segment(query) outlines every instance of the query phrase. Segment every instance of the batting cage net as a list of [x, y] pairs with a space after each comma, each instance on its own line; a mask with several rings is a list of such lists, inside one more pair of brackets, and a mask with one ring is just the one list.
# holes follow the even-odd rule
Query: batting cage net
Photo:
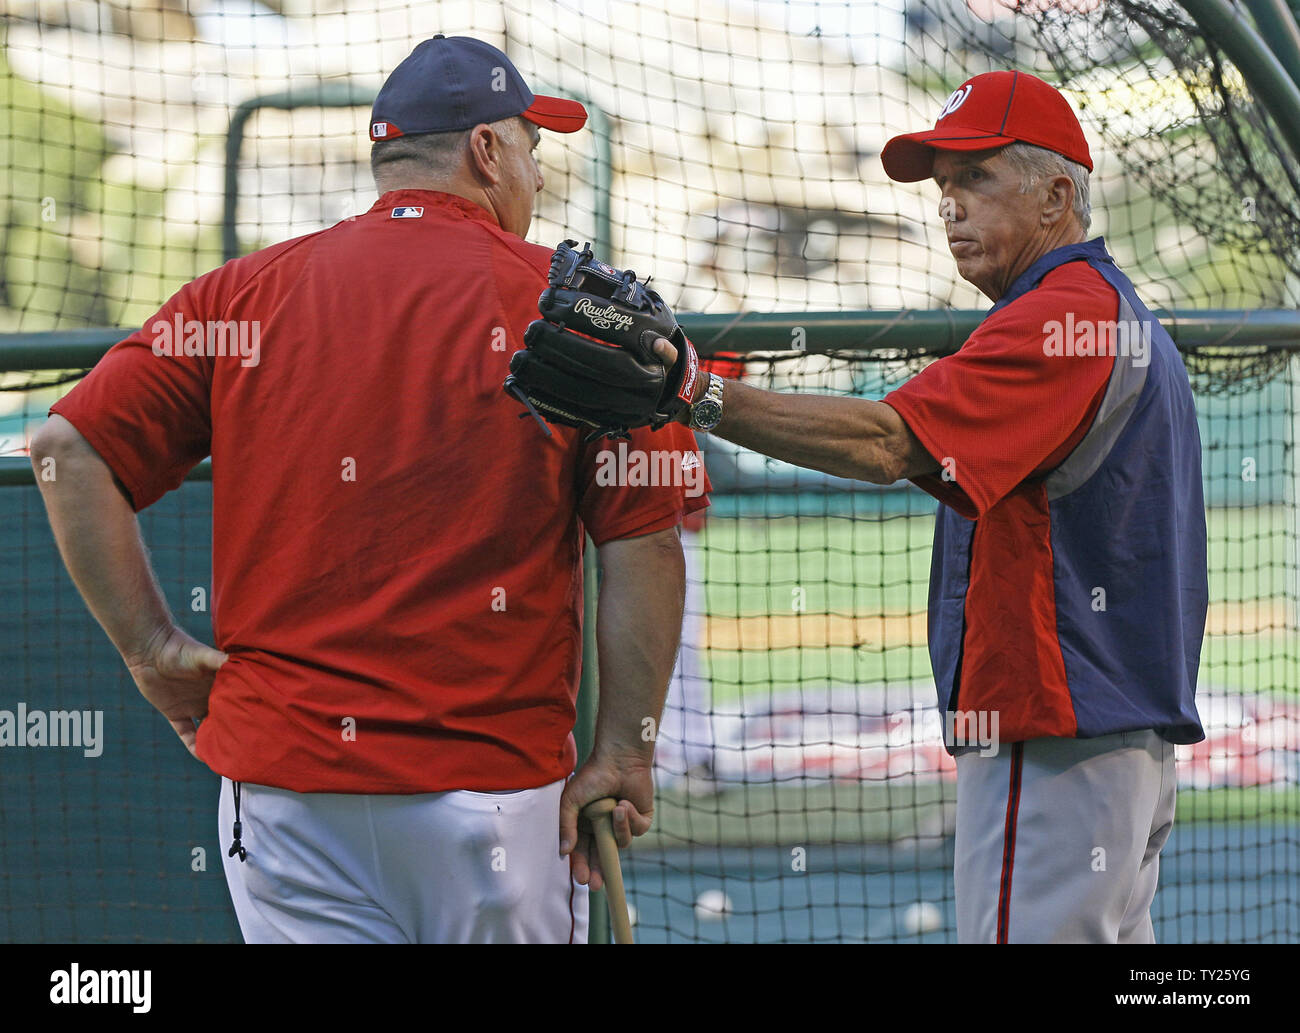
[[[505, 49], [535, 89], [580, 98], [593, 113], [588, 133], [545, 136], [539, 152], [546, 181], [528, 239], [551, 247], [565, 236], [593, 240], [606, 260], [650, 275], [704, 352], [729, 354], [727, 373], [764, 387], [877, 397], [962, 340], [988, 303], [955, 273], [931, 185], [888, 181], [877, 155], [890, 135], [929, 127], [952, 90], [979, 71], [1019, 67], [1060, 85], [1081, 117], [1093, 152], [1092, 227], [1180, 343], [1193, 379], [1203, 435], [1211, 600], [1197, 696], [1207, 740], [1178, 750], [1179, 815], [1164, 854], [1153, 916], [1159, 941], [1296, 941], [1300, 935], [1300, 561], [1297, 555], [1300, 173], [1285, 130], [1211, 32], [1166, 0], [1039, 0], [1015, 10], [996, 0], [736, 0], [405, 2], [381, 0], [3, 0], [0, 334], [0, 507], [6, 531], [0, 616], [0, 938], [8, 940], [224, 940], [238, 937], [219, 861], [217, 778], [187, 756], [168, 726], [142, 700], [63, 571], [23, 454], [46, 409], [93, 361], [94, 349], [140, 325], [183, 283], [232, 256], [357, 215], [374, 202], [366, 133], [369, 99], [414, 44], [437, 32], [474, 35]], [[926, 638], [926, 598], [936, 503], [907, 483], [884, 488], [814, 474], [708, 439], [704, 458], [715, 490], [707, 517], [684, 530], [689, 582], [682, 650], [659, 735], [656, 826], [624, 858], [641, 941], [952, 941], [954, 764], [943, 748]], [[209, 641], [211, 494], [201, 475], [142, 514], [142, 526], [167, 597], [189, 633]], [[48, 720], [44, 744], [28, 741], [35, 717], [63, 712], [72, 717]]]

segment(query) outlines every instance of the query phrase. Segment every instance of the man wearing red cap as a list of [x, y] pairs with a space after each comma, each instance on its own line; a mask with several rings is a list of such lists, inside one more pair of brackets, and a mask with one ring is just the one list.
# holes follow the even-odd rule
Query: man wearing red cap
[[884, 484], [907, 477], [939, 500], [928, 607], [929, 645], [948, 748], [956, 756], [958, 791], [955, 873], [958, 935], [963, 942], [1150, 942], [1159, 855], [1172, 827], [1175, 792], [1173, 745], [1204, 739], [1193, 697], [1209, 595], [1199, 436], [1188, 378], [1173, 344], [1098, 239], [1088, 241], [1090, 155], [1081, 127], [1062, 94], [1024, 72], [994, 72], [974, 77], [949, 96], [933, 129], [891, 139], [880, 157], [889, 176], [904, 182], [934, 179], [956, 269], [995, 303], [959, 352], [936, 362], [881, 401], [767, 392], [735, 382], [702, 382], [686, 422], [765, 454], [834, 474]]
[[[181, 289], [144, 328], [117, 345], [65, 399], [31, 443], [33, 463], [54, 459], [58, 477], [41, 479], [52, 526], [71, 575], [142, 689], [194, 754], [222, 777], [221, 831], [231, 845], [224, 865], [241, 930], [249, 942], [586, 941], [588, 859], [575, 825], [582, 804], [613, 795], [615, 835], [624, 846], [650, 826], [652, 744], [641, 737], [643, 715], [659, 713], [680, 633], [684, 576], [678, 524], [708, 499], [672, 486], [626, 488], [597, 481], [597, 445], [560, 426], [547, 438], [500, 399], [500, 383], [546, 284], [551, 250], [523, 242], [543, 177], [533, 153], [542, 128], [574, 133], [587, 117], [579, 103], [534, 95], [504, 53], [476, 39], [437, 36], [420, 44], [379, 91], [369, 123], [378, 202], [364, 215], [232, 261]], [[195, 641], [176, 626], [142, 549], [135, 517], [210, 453], [213, 484], [213, 632], [219, 651]], [[581, 654], [583, 533], [595, 540], [603, 565], [598, 628], [602, 691], [593, 756], [576, 774], [573, 730]], [[694, 436], [679, 427], [635, 432], [629, 446], [695, 454]], [[202, 331], [215, 323], [254, 330], [255, 349], [214, 348]], [[199, 328], [182, 342], [170, 340], [172, 326]]]

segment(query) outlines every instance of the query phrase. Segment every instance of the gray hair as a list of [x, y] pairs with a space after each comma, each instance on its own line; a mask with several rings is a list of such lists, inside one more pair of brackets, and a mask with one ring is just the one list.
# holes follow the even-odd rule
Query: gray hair
[[1021, 177], [1021, 193], [1027, 193], [1038, 181], [1061, 175], [1068, 176], [1074, 187], [1073, 213], [1085, 232], [1091, 227], [1091, 214], [1089, 172], [1086, 167], [1048, 149], [1022, 142], [1015, 142], [1003, 148], [1001, 153]]
[[[373, 143], [370, 158], [372, 174], [378, 182], [381, 178], [390, 179], [413, 173], [425, 178], [445, 178], [454, 175], [460, 167], [471, 129], [450, 132], [410, 135]], [[513, 143], [524, 130], [524, 120], [517, 115], [490, 124], [491, 128], [504, 139]]]

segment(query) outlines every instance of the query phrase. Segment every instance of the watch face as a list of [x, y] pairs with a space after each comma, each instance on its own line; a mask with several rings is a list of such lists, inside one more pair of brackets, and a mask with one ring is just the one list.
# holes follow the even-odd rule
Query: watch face
[[712, 429], [720, 421], [722, 414], [722, 407], [716, 400], [706, 398], [695, 404], [691, 425], [697, 429], [706, 430]]

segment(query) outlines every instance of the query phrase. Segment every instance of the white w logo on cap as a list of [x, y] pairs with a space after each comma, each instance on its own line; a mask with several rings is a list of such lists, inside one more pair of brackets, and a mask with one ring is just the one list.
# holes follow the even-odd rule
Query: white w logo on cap
[[968, 83], [951, 94], [944, 103], [936, 121], [941, 120], [954, 112], [965, 102], [972, 90], [972, 84]]

